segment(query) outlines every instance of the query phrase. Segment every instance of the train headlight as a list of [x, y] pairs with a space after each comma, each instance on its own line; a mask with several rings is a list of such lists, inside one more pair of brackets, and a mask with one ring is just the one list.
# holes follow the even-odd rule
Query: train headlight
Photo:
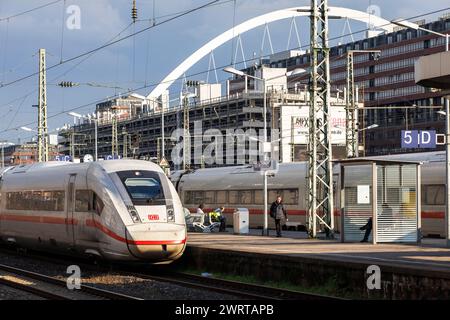
[[172, 208], [168, 208], [167, 211], [167, 221], [170, 222], [175, 222], [175, 216], [174, 209]]
[[140, 223], [141, 221], [141, 220], [137, 211], [133, 205], [127, 205], [127, 209], [134, 223]]

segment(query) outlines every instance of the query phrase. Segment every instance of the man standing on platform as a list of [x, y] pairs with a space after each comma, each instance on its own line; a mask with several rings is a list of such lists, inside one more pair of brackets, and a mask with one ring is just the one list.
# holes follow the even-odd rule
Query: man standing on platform
[[272, 203], [270, 210], [270, 215], [275, 221], [275, 222], [277, 237], [281, 237], [281, 219], [285, 218], [287, 222], [288, 221], [287, 216], [287, 214], [283, 204], [282, 203], [282, 197], [278, 195], [276, 201]]

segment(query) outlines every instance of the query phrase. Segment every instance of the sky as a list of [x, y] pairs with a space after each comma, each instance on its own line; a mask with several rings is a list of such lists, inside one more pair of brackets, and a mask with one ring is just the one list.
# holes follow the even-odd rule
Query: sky
[[[176, 14], [207, 4], [212, 0], [137, 0], [138, 20], [133, 25], [131, 17], [132, 0], [0, 0], [0, 116], [0, 139], [14, 142], [30, 140], [31, 134], [18, 128], [25, 125], [35, 130], [37, 123], [37, 109], [32, 106], [37, 104], [37, 74], [18, 82], [14, 81], [38, 71], [38, 48], [45, 48], [47, 52], [47, 67], [56, 66], [47, 71], [47, 83], [48, 121], [49, 131], [62, 127], [66, 123], [73, 123], [73, 118], [66, 113], [73, 109], [82, 114], [93, 113], [95, 104], [109, 97], [138, 88], [146, 87], [135, 92], [145, 95], [149, 94], [154, 86], [188, 56], [211, 39], [237, 24], [253, 17], [279, 9], [309, 5], [309, 0], [220, 0], [219, 4], [196, 11], [168, 22], [162, 23]], [[329, 5], [349, 8], [366, 12], [369, 7], [378, 8], [379, 13], [384, 19], [409, 18], [450, 7], [448, 0], [329, 0]], [[270, 53], [269, 41], [262, 44], [264, 26], [241, 35], [246, 60]], [[268, 25], [275, 52], [286, 50], [291, 21], [286, 20]], [[214, 55], [217, 68], [229, 65], [233, 61], [237, 41], [231, 41], [215, 50]], [[185, 74], [189, 79], [206, 81], [210, 58], [208, 55]], [[344, 29], [345, 21], [330, 21], [330, 38], [338, 37], [336, 41], [348, 42], [352, 39], [348, 36], [339, 39], [342, 34], [348, 34], [350, 30]], [[296, 22], [299, 29], [301, 46], [306, 49], [309, 44], [309, 22], [307, 18], [298, 18]], [[77, 59], [66, 61], [103, 45], [114, 39], [118, 39], [153, 25], [155, 21], [155, 26], [144, 32]], [[359, 22], [350, 22], [351, 32], [367, 29], [366, 24]], [[78, 82], [80, 86], [72, 88], [61, 88], [57, 84], [62, 81]], [[171, 95], [178, 96], [180, 79], [171, 89]], [[290, 41], [290, 49], [299, 46], [294, 32]], [[219, 69], [218, 74], [219, 81], [225, 81], [229, 76]], [[52, 4], [18, 16], [13, 15], [50, 3]], [[431, 22], [444, 13], [423, 17]], [[209, 81], [216, 81], [212, 71], [209, 75]], [[354, 34], [355, 39], [361, 38], [363, 33]], [[244, 60], [239, 53], [236, 62]]]

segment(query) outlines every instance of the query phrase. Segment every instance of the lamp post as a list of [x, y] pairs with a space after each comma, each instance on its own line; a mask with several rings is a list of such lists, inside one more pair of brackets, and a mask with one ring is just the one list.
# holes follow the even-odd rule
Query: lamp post
[[[444, 97], [445, 106], [446, 122], [446, 204], [445, 217], [446, 239], [446, 243], [447, 247], [450, 247], [450, 107], [449, 96]], [[449, 47], [450, 39], [450, 34], [445, 34], [424, 28], [415, 23], [413, 23], [403, 19], [398, 19], [391, 22], [403, 27], [410, 28], [415, 30], [419, 30], [445, 38], [445, 50], [447, 53], [450, 49]]]
[[[98, 112], [96, 112], [96, 115], [94, 119], [92, 120], [94, 120], [95, 142], [95, 155], [94, 157], [95, 161], [98, 161]], [[73, 112], [69, 112], [68, 114], [74, 117], [81, 119], [91, 119], [83, 115]]]
[[[183, 134], [184, 134], [183, 139], [183, 166], [184, 170], [188, 170], [188, 163], [187, 165], [188, 153], [186, 153], [189, 152], [189, 156], [191, 151], [190, 144], [190, 139], [188, 144], [188, 136], [190, 135], [189, 128], [189, 98], [192, 98], [197, 96], [197, 95], [191, 92], [184, 92], [181, 97], [183, 101], [183, 125], [184, 129]], [[187, 150], [188, 148], [189, 146], [189, 150]]]
[[[263, 149], [266, 149], [267, 143], [267, 90], [266, 85], [267, 81], [274, 80], [283, 77], [287, 77], [304, 73], [307, 71], [299, 68], [279, 76], [267, 79], [249, 75], [243, 72], [232, 67], [227, 67], [222, 70], [228, 73], [243, 77], [245, 77], [245, 81], [247, 82], [247, 77], [257, 80], [262, 82], [263, 86], [263, 124], [264, 126]], [[268, 235], [268, 218], [267, 201], [268, 203], [267, 194], [267, 175], [265, 171], [263, 175], [264, 195], [264, 225], [262, 235]], [[264, 162], [268, 161], [267, 160], [267, 154], [268, 153], [264, 152]]]
[[377, 124], [373, 124], [369, 126], [362, 129], [357, 129], [358, 132], [362, 132], [368, 130], [374, 129], [379, 127], [379, 125]]

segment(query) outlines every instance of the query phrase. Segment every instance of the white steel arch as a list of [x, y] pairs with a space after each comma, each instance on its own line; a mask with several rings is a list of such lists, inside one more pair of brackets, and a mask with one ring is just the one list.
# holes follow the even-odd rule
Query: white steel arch
[[[204, 57], [220, 46], [231, 40], [235, 37], [260, 26], [277, 21], [294, 17], [306, 16], [310, 16], [310, 6], [302, 6], [274, 11], [248, 20], [223, 33], [210, 41], [195, 52], [185, 60], [168, 75], [160, 83], [147, 97], [147, 99], [154, 99], [160, 96], [179, 78], [194, 65]], [[372, 24], [376, 29], [381, 29], [387, 32], [392, 32], [395, 26], [388, 21], [380, 17], [372, 15], [366, 12], [340, 7], [329, 7], [329, 16], [335, 18], [350, 19]]]

